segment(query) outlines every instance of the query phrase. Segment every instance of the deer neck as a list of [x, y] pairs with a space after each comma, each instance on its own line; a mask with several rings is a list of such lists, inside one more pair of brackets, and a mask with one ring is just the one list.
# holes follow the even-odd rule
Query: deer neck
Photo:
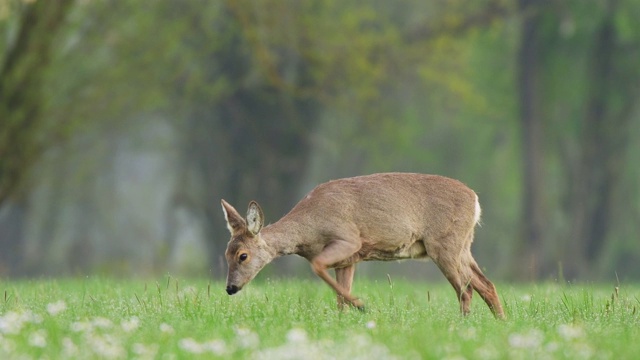
[[295, 223], [283, 221], [279, 221], [267, 226], [262, 230], [260, 234], [263, 240], [272, 251], [272, 254], [274, 258], [286, 255], [296, 254], [299, 248], [300, 238], [300, 234]]

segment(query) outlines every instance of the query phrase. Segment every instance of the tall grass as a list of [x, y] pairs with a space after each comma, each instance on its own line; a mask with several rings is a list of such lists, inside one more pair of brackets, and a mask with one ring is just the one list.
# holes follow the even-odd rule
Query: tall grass
[[364, 313], [354, 310], [338, 312], [332, 290], [318, 281], [286, 280], [267, 280], [252, 283], [237, 295], [226, 296], [223, 283], [166, 277], [148, 281], [95, 278], [16, 281], [0, 282], [0, 358], [99, 359], [137, 358], [142, 359], [225, 358], [286, 359], [363, 359], [396, 358], [454, 359], [636, 358], [640, 353], [640, 285], [622, 285], [616, 290], [613, 286], [541, 284], [521, 285], [497, 285], [509, 319], [503, 321], [495, 320], [482, 300], [476, 294], [470, 316], [462, 318], [453, 290], [448, 285], [395, 281], [358, 279], [354, 292], [365, 301], [367, 309]]

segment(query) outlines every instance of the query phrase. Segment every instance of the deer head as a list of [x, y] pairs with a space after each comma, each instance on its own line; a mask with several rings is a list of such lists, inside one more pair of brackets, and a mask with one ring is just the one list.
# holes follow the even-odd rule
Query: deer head
[[260, 270], [275, 257], [267, 244], [260, 236], [260, 231], [264, 223], [264, 218], [262, 210], [257, 202], [253, 201], [249, 203], [247, 214], [245, 220], [236, 210], [236, 209], [224, 200], [222, 200], [222, 206], [227, 224], [227, 226], [231, 234], [231, 238], [228, 244], [225, 255], [228, 265], [228, 273], [226, 285], [226, 290], [229, 295], [232, 295], [243, 289], [241, 288], [254, 278]]

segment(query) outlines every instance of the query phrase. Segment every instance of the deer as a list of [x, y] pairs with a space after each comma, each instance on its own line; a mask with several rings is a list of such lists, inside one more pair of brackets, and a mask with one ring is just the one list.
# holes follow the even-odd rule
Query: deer
[[[228, 267], [226, 291], [229, 295], [236, 294], [268, 264], [280, 256], [296, 254], [310, 261], [312, 271], [335, 291], [339, 309], [351, 306], [364, 311], [364, 302], [351, 294], [356, 264], [362, 261], [383, 260], [427, 259], [434, 262], [454, 289], [463, 315], [468, 315], [474, 290], [479, 294], [496, 318], [503, 319], [505, 315], [494, 284], [484, 274], [470, 252], [475, 228], [480, 221], [481, 209], [477, 194], [460, 181], [443, 176], [413, 173], [380, 173], [334, 180], [318, 185], [277, 222], [264, 226], [264, 214], [257, 201], [250, 201], [245, 219], [223, 198], [221, 202], [227, 227], [231, 235], [225, 254]], [[329, 274], [328, 269], [335, 269], [335, 280]]]

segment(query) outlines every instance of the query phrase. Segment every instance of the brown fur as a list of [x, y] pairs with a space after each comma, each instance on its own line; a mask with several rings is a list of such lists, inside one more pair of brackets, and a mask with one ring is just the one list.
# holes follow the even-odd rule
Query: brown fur
[[[480, 210], [475, 193], [461, 182], [443, 176], [403, 173], [383, 173], [329, 181], [316, 187], [285, 216], [275, 223], [262, 228], [262, 212], [257, 203], [251, 202], [249, 210], [250, 218], [249, 225], [232, 206], [221, 200], [232, 237], [226, 255], [229, 266], [227, 285], [240, 289], [247, 283], [268, 263], [278, 256], [296, 254], [309, 259], [313, 271], [336, 291], [340, 308], [346, 304], [361, 308], [362, 302], [350, 294], [356, 264], [361, 261], [376, 260], [394, 260], [416, 258], [431, 258], [441, 270], [458, 295], [463, 314], [468, 314], [473, 290], [480, 294], [496, 317], [505, 317], [494, 285], [484, 276], [471, 254], [470, 249]], [[239, 251], [248, 252], [251, 261], [238, 261]], [[336, 268], [336, 281], [327, 272], [328, 268]]]

